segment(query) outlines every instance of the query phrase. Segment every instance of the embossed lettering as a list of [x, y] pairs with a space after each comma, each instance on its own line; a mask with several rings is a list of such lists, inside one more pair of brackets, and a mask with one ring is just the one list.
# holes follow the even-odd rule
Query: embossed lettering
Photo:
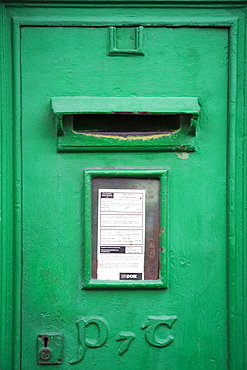
[[119, 348], [119, 355], [121, 355], [126, 352], [129, 348], [130, 344], [131, 343], [134, 338], [135, 340], [135, 334], [131, 332], [122, 332], [120, 333], [119, 333], [116, 339], [116, 341], [122, 341], [122, 342]]
[[[108, 328], [106, 322], [101, 318], [95, 317], [91, 317], [87, 319], [83, 317], [79, 318], [76, 322], [77, 332], [77, 338], [78, 344], [77, 349], [74, 356], [73, 357], [69, 362], [71, 364], [75, 364], [79, 362], [84, 358], [86, 346], [88, 347], [95, 348], [101, 347], [106, 341], [108, 336]], [[90, 341], [86, 336], [86, 328], [92, 324], [96, 325], [98, 332], [97, 339], [94, 341]]]
[[167, 326], [170, 330], [177, 318], [176, 316], [149, 316], [147, 320], [143, 326], [142, 325], [142, 329], [146, 329], [145, 334], [146, 341], [153, 346], [158, 347], [164, 347], [170, 344], [174, 339], [175, 338], [171, 335], [170, 335], [165, 338], [161, 340], [156, 338], [155, 333], [156, 329], [160, 326]]
[[[83, 360], [86, 351], [86, 347], [91, 348], [98, 348], [102, 346], [106, 343], [108, 336], [108, 326], [105, 320], [101, 317], [89, 317], [88, 318], [82, 317], [76, 320], [77, 336], [77, 348], [73, 358], [68, 362], [73, 365]], [[173, 335], [168, 335], [161, 339], [157, 335], [156, 331], [160, 326], [164, 326], [171, 330], [174, 323], [178, 318], [175, 316], [149, 316], [146, 321], [141, 327], [145, 332], [145, 338], [148, 344], [157, 347], [164, 347], [169, 345], [174, 339]], [[129, 349], [130, 345], [135, 338], [135, 334], [132, 332], [123, 331], [118, 334], [116, 341], [121, 341], [118, 352], [121, 356]], [[96, 325], [97, 331], [96, 338], [88, 338], [87, 328], [91, 325]]]
[[92, 348], [96, 348], [100, 347], [106, 342], [108, 334], [108, 329], [106, 324], [102, 319], [92, 318], [86, 321], [85, 326], [86, 327], [92, 324], [96, 325], [98, 330], [98, 337], [96, 341], [95, 342], [91, 342], [85, 338], [86, 347], [87, 346]]

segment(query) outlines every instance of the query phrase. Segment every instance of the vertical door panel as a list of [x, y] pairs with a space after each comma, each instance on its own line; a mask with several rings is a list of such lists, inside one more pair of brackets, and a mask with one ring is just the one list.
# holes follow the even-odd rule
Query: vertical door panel
[[[226, 369], [226, 159], [228, 44], [228, 31], [222, 28], [176, 28], [144, 27], [144, 56], [108, 56], [109, 32], [108, 27], [22, 27], [22, 102], [23, 172], [23, 230], [22, 329], [23, 369], [38, 370], [36, 340], [37, 334], [45, 332], [60, 332], [64, 334], [64, 356], [60, 369], [178, 369]], [[169, 288], [162, 290], [100, 290], [90, 291], [82, 288], [83, 265], [82, 258], [84, 251], [82, 232], [84, 215], [82, 209], [82, 172], [84, 168], [130, 167], [136, 168], [163, 168], [169, 170], [169, 221], [168, 242]], [[57, 96], [190, 96], [199, 97], [201, 104], [201, 117], [196, 139], [197, 147], [194, 153], [155, 152], [125, 153], [57, 153], [56, 130], [50, 103], [51, 98]], [[105, 342], [98, 347], [94, 345], [102, 331], [96, 324], [88, 325], [86, 332], [86, 344], [83, 360], [75, 364], [68, 364], [78, 350], [78, 342], [76, 322], [79, 318], [101, 320], [107, 328]], [[158, 325], [152, 340], [147, 334], [153, 330], [143, 327], [150, 316], [177, 316], [173, 326]], [[125, 335], [130, 332], [136, 337], [130, 342], [129, 349], [120, 355], [119, 348], [123, 342], [116, 340], [119, 334]], [[174, 336], [173, 342], [166, 346], [156, 345], [169, 336]]]

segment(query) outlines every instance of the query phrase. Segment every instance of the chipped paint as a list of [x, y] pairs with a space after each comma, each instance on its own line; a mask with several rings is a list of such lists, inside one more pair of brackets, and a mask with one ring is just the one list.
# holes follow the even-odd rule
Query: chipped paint
[[189, 158], [189, 154], [191, 153], [185, 152], [175, 152], [178, 158], [184, 160], [188, 159]]
[[130, 135], [126, 137], [125, 137], [118, 135], [110, 135], [87, 133], [83, 133], [83, 135], [93, 137], [102, 138], [106, 138], [117, 139], [126, 141], [133, 140], [142, 140], [144, 141], [152, 139], [156, 139], [164, 137], [168, 137], [179, 131], [180, 130], [178, 130], [168, 133], [161, 134], [145, 135]]

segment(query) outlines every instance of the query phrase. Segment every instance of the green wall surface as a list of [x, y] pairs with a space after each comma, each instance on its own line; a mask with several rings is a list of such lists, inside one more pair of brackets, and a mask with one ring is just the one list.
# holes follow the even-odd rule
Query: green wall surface
[[[0, 154], [1, 188], [1, 281], [0, 368], [4, 370], [35, 370], [51, 361], [53, 368], [70, 369], [146, 369], [169, 370], [246, 369], [247, 306], [246, 301], [246, 80], [246, 1], [97, 1], [55, 1], [0, 2], [1, 78], [1, 150]], [[97, 280], [97, 191], [93, 184], [94, 178], [106, 188], [145, 189], [146, 195], [145, 272], [155, 253], [158, 277], [139, 281]], [[86, 130], [83, 124], [84, 115], [99, 113], [97, 122], [88, 118]], [[148, 187], [155, 180], [156, 194]], [[80, 129], [72, 122], [83, 120]]]

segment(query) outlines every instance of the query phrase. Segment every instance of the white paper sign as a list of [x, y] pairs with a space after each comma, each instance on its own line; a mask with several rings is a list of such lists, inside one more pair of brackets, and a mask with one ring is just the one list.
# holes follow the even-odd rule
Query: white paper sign
[[97, 257], [98, 263], [97, 274], [97, 278], [101, 280], [144, 280], [144, 274], [145, 235], [145, 190], [113, 189], [98, 189], [98, 236]]

